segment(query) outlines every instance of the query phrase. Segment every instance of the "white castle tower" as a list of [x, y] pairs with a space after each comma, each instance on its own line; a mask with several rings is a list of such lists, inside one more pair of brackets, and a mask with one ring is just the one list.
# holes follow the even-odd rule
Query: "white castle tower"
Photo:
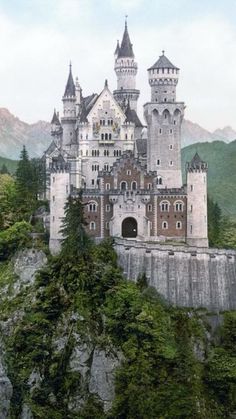
[[76, 118], [77, 108], [76, 104], [78, 99], [75, 95], [79, 96], [79, 94], [76, 90], [72, 74], [71, 63], [69, 69], [69, 74], [64, 94], [62, 99], [63, 103], [63, 117], [61, 118], [61, 122], [63, 130], [63, 145], [73, 144], [76, 143], [76, 135], [75, 130]]
[[208, 247], [208, 238], [207, 215], [207, 175], [208, 165], [200, 159], [199, 155], [196, 153], [194, 157], [191, 162], [186, 164], [187, 178], [187, 194], [188, 198], [187, 207], [187, 244], [192, 245], [199, 247]]
[[117, 89], [112, 93], [117, 102], [123, 107], [129, 102], [130, 104], [130, 108], [137, 112], [137, 101], [140, 95], [140, 91], [136, 89], [136, 76], [138, 67], [136, 61], [135, 63], [135, 58], [127, 27], [127, 21], [125, 21], [125, 28], [121, 45], [120, 46], [118, 40], [117, 45], [115, 52], [115, 70], [117, 77]]
[[51, 167], [50, 182], [50, 241], [49, 246], [52, 253], [55, 254], [60, 250], [60, 243], [62, 236], [60, 232], [62, 225], [62, 220], [64, 216], [64, 207], [67, 199], [70, 193], [70, 168], [68, 163], [66, 163], [62, 156], [59, 156], [57, 160], [53, 163]]
[[144, 113], [147, 123], [148, 130], [147, 153], [147, 167], [149, 171], [158, 171], [160, 187], [177, 188], [182, 187], [181, 160], [181, 126], [185, 107], [183, 102], [176, 102], [176, 88], [179, 76], [179, 69], [168, 60], [163, 51], [162, 54], [154, 65], [148, 69], [149, 81], [151, 88], [151, 102], [144, 105]]

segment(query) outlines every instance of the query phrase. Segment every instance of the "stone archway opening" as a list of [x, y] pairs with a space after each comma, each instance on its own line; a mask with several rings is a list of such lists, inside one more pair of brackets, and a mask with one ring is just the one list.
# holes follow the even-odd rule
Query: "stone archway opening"
[[133, 217], [129, 217], [125, 219], [124, 219], [122, 223], [122, 237], [125, 238], [133, 238], [137, 237], [138, 231], [138, 227], [137, 222]]

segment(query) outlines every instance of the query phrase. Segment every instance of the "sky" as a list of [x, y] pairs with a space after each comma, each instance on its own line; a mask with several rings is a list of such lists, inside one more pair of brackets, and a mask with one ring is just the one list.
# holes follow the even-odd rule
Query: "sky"
[[157, 59], [164, 48], [166, 56], [180, 69], [180, 77], [177, 89], [177, 99], [186, 103], [185, 117], [211, 131], [229, 125], [236, 129], [236, 112], [235, 108], [236, 86], [236, 0], [230, 0], [146, 0], [0, 0], [0, 107], [5, 107], [22, 120], [29, 123], [51, 119], [54, 107], [62, 113], [61, 98], [64, 91], [71, 59], [73, 76], [78, 78], [85, 97], [93, 92], [100, 93], [104, 85], [104, 80], [108, 78], [109, 88], [113, 91], [116, 87], [116, 76], [114, 70], [114, 52], [117, 39], [122, 39], [124, 28], [125, 15], [128, 14], [128, 28], [138, 66], [137, 87], [141, 92], [139, 103], [139, 113], [142, 117], [142, 105], [150, 99], [150, 88], [148, 83], [147, 70]]

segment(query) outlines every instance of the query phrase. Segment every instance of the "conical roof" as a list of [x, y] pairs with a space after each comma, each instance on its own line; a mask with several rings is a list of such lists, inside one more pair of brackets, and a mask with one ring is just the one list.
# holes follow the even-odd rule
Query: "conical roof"
[[119, 41], [118, 39], [117, 42], [116, 48], [114, 54], [114, 55], [118, 55], [119, 53], [120, 48]]
[[196, 152], [194, 156], [191, 161], [186, 164], [186, 166], [187, 170], [191, 170], [190, 171], [194, 169], [203, 170], [207, 170], [208, 166], [207, 163], [202, 160], [197, 152]]
[[70, 65], [69, 74], [66, 87], [65, 90], [64, 97], [68, 97], [75, 96], [75, 86], [72, 74], [71, 66], [72, 67], [70, 63]]
[[129, 35], [127, 26], [127, 22], [125, 22], [125, 28], [121, 45], [119, 48], [118, 53], [118, 58], [124, 57], [128, 57], [133, 58], [134, 56], [133, 50]]
[[51, 121], [51, 124], [60, 125], [61, 125], [57, 114], [56, 111], [56, 109], [54, 109], [54, 113]]
[[164, 51], [162, 51], [162, 54], [153, 66], [148, 69], [148, 70], [153, 69], [174, 69], [179, 70], [179, 68], [178, 68], [172, 64], [169, 60], [165, 55]]

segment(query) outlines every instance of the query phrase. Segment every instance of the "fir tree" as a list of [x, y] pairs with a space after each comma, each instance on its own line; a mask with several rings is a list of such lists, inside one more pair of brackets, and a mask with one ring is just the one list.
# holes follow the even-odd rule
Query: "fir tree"
[[33, 185], [33, 174], [32, 165], [29, 158], [28, 153], [24, 145], [20, 155], [20, 158], [16, 172], [16, 189], [17, 193], [16, 202], [16, 210], [18, 214], [18, 219], [27, 219], [32, 213], [35, 207], [35, 200], [36, 202], [35, 191]]
[[220, 207], [219, 207], [218, 203], [213, 201], [212, 199], [208, 197], [208, 232], [209, 242], [210, 246], [218, 246], [220, 241], [221, 227], [222, 216]]
[[90, 240], [85, 230], [87, 223], [84, 216], [84, 205], [82, 201], [82, 191], [81, 189], [77, 197], [69, 196], [65, 206], [65, 216], [63, 220], [63, 225], [61, 231], [63, 236], [62, 247], [62, 254], [68, 256], [76, 257], [81, 256], [86, 259], [89, 255]]
[[0, 174], [9, 174], [9, 172], [7, 166], [4, 164], [2, 164], [2, 166], [0, 170]]

